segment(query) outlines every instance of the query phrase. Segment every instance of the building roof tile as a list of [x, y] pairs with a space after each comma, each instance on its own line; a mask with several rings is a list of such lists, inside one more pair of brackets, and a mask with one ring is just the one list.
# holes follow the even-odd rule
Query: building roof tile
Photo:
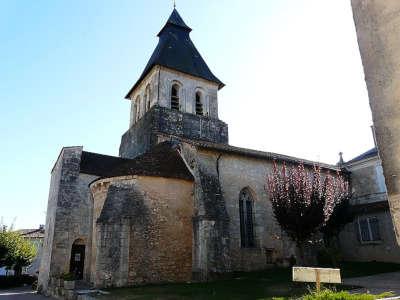
[[102, 178], [122, 176], [132, 175], [155, 176], [170, 178], [175, 178], [189, 180], [193, 180], [193, 177], [183, 160], [178, 151], [178, 143], [167, 141], [154, 146], [150, 151], [133, 159], [128, 159], [94, 153], [83, 151], [81, 160], [80, 171], [82, 173], [96, 175]]
[[174, 9], [167, 22], [158, 35], [159, 39], [159, 42], [145, 68], [138, 80], [125, 97], [128, 99], [131, 93], [141, 82], [154, 66], [158, 65], [178, 71], [216, 83], [221, 89], [224, 85], [211, 71], [191, 40], [189, 35], [191, 28], [187, 26], [179, 14], [176, 9]]
[[378, 155], [378, 151], [376, 147], [375, 147], [371, 149], [346, 162], [346, 164], [353, 163], [359, 161], [376, 156]]

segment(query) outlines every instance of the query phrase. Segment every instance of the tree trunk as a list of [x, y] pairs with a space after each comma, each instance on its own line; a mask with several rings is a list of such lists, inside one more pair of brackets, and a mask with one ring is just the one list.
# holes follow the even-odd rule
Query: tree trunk
[[296, 258], [296, 264], [299, 266], [306, 266], [305, 250], [304, 243], [302, 242], [296, 242], [296, 253], [297, 251]]
[[337, 253], [339, 253], [339, 239], [337, 235], [335, 235], [328, 237], [324, 237], [324, 243], [325, 251], [329, 254], [332, 266], [333, 267], [338, 267], [339, 265], [338, 257]]
[[22, 273], [22, 267], [20, 266], [15, 266], [14, 268], [14, 272], [15, 276], [20, 276]]

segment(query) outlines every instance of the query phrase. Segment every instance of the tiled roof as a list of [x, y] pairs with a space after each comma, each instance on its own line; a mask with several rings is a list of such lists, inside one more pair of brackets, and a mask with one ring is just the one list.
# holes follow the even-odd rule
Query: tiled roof
[[155, 146], [148, 152], [133, 159], [127, 159], [111, 156], [87, 152], [83, 151], [81, 162], [81, 173], [96, 175], [102, 178], [121, 176], [132, 175], [157, 176], [169, 178], [176, 178], [189, 180], [193, 180], [192, 174], [191, 174], [178, 151], [178, 144], [170, 141], [159, 144]]
[[387, 200], [383, 201], [369, 203], [366, 203], [362, 204], [352, 205], [352, 209], [355, 213], [359, 213], [359, 214], [363, 213], [367, 213], [384, 210], [389, 210], [389, 204]]
[[37, 229], [37, 228], [35, 229], [21, 229], [17, 231], [24, 237], [29, 238], [44, 238], [45, 230], [42, 228]]
[[154, 66], [159, 65], [191, 75], [198, 77], [217, 83], [221, 89], [224, 85], [211, 71], [191, 40], [189, 34], [191, 30], [184, 22], [175, 8], [167, 22], [158, 35], [159, 39], [159, 42], [139, 79], [125, 97], [129, 98], [130, 93], [135, 89]]
[[346, 164], [355, 162], [359, 161], [376, 156], [378, 155], [378, 151], [376, 147], [373, 148], [358, 156], [346, 162]]
[[80, 166], [80, 172], [82, 173], [94, 175], [101, 176], [101, 177], [110, 175], [111, 170], [115, 169], [119, 166], [131, 161], [130, 159], [125, 159], [118, 157], [89, 152], [85, 151], [82, 151], [81, 161]]
[[197, 141], [187, 141], [190, 143], [202, 148], [207, 149], [214, 150], [251, 157], [263, 159], [267, 159], [280, 161], [284, 161], [290, 163], [296, 163], [294, 164], [302, 163], [305, 165], [313, 166], [314, 165], [320, 166], [326, 169], [329, 169], [335, 171], [340, 171], [341, 169], [337, 166], [308, 160], [276, 153], [271, 152], [267, 152], [238, 147], [225, 144], [219, 144], [207, 142]]
[[[150, 151], [133, 159], [127, 159], [83, 151], [81, 162], [81, 173], [96, 175], [101, 178], [132, 175], [156, 176], [194, 180], [191, 174], [178, 151], [178, 142], [167, 141], [154, 146]], [[338, 166], [307, 160], [285, 155], [270, 152], [266, 152], [243, 148], [222, 144], [181, 139], [186, 142], [200, 148], [214, 150], [222, 152], [263, 159], [282, 161], [295, 164], [300, 163], [311, 166], [316, 165], [334, 171], [341, 171]]]

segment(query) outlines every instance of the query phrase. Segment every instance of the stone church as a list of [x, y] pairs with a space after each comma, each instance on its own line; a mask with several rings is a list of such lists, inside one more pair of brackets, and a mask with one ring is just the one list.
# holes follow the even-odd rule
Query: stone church
[[[267, 174], [271, 172], [273, 162], [292, 164], [302, 162], [309, 167], [316, 163], [283, 155], [235, 147], [228, 144], [228, 125], [218, 118], [218, 91], [225, 86], [210, 70], [190, 38], [190, 30], [175, 9], [158, 35], [159, 42], [138, 80], [127, 93], [126, 98], [131, 104], [129, 129], [122, 136], [118, 157], [88, 152], [81, 147], [63, 147], [52, 170], [46, 222], [46, 231], [39, 277], [39, 286], [45, 291], [50, 291], [61, 274], [71, 272], [79, 279], [98, 287], [121, 286], [149, 283], [207, 280], [224, 273], [262, 269], [278, 264], [285, 264], [294, 253], [294, 246], [285, 236], [273, 217], [272, 209], [265, 188]], [[340, 167], [317, 163], [326, 171], [336, 172]]]

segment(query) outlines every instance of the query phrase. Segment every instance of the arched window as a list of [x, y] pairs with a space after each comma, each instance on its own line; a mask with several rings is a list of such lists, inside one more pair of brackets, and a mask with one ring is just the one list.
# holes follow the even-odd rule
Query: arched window
[[253, 198], [249, 189], [245, 188], [240, 192], [239, 199], [239, 205], [240, 223], [241, 245], [242, 248], [250, 248], [255, 246], [254, 232], [253, 225]]
[[200, 91], [197, 91], [195, 95], [195, 105], [196, 115], [203, 115], [203, 108], [202, 99], [202, 95]]
[[151, 86], [147, 85], [145, 91], [145, 100], [146, 110], [147, 112], [150, 108], [150, 87]]
[[179, 110], [179, 86], [176, 84], [174, 84], [171, 89], [171, 109], [174, 110]]
[[140, 119], [141, 109], [141, 101], [140, 96], [137, 96], [136, 101], [136, 120], [139, 120]]

